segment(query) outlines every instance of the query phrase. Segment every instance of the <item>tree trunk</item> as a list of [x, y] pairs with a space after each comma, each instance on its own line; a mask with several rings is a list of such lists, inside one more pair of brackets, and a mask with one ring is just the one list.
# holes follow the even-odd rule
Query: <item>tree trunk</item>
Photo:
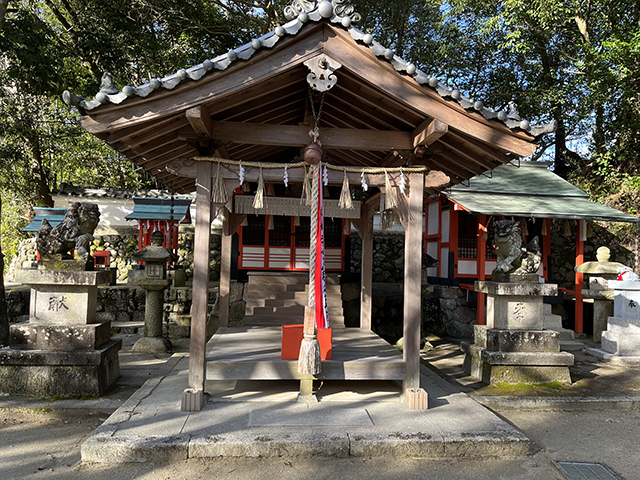
[[[0, 273], [2, 273], [2, 279], [0, 282], [0, 348], [9, 344], [9, 325], [8, 308], [4, 284], [4, 256], [0, 245]], [[2, 201], [0, 198], [0, 221], [2, 217]]]

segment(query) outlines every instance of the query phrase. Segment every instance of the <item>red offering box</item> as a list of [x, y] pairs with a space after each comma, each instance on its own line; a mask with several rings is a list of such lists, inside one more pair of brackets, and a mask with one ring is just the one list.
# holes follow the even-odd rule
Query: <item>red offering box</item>
[[[281, 359], [296, 360], [299, 358], [299, 354], [303, 337], [303, 324], [294, 324], [292, 325], [282, 325], [282, 338]], [[332, 357], [332, 328], [327, 328], [317, 332], [318, 340], [320, 345], [321, 355], [321, 360], [330, 360]]]

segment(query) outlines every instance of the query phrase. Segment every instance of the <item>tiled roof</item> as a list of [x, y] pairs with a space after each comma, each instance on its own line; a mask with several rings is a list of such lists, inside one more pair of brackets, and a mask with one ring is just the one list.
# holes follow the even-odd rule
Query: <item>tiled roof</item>
[[192, 67], [180, 70], [163, 78], [155, 78], [140, 86], [126, 86], [119, 90], [114, 86], [109, 73], [103, 76], [101, 89], [93, 99], [84, 99], [65, 91], [62, 97], [67, 104], [77, 106], [87, 112], [107, 103], [121, 104], [131, 97], [145, 97], [159, 89], [171, 90], [182, 82], [199, 80], [212, 70], [226, 70], [233, 62], [249, 60], [256, 51], [265, 48], [272, 48], [284, 37], [297, 35], [304, 25], [310, 22], [328, 21], [347, 30], [353, 39], [369, 47], [380, 61], [389, 62], [398, 72], [408, 75], [425, 88], [431, 88], [444, 98], [454, 100], [465, 109], [478, 112], [488, 119], [500, 121], [511, 129], [520, 129], [528, 132], [535, 137], [555, 131], [557, 126], [555, 121], [543, 126], [531, 126], [529, 121], [520, 118], [517, 108], [514, 103], [510, 103], [509, 111], [497, 111], [484, 105], [483, 100], [468, 98], [456, 89], [450, 87], [442, 82], [436, 77], [423, 72], [413, 64], [404, 60], [389, 49], [377, 42], [371, 34], [366, 34], [353, 25], [362, 18], [346, 0], [319, 1], [315, 0], [296, 0], [284, 9], [284, 13], [289, 22], [262, 36], [242, 46]]

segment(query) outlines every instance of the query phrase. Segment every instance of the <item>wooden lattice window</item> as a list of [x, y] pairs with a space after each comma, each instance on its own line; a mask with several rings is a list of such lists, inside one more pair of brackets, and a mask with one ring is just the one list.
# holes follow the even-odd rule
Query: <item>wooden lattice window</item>
[[291, 247], [291, 217], [285, 216], [273, 216], [273, 229], [269, 229], [269, 246], [287, 247]]
[[248, 246], [265, 246], [265, 216], [247, 215], [247, 225], [243, 227], [242, 236], [242, 244]]
[[477, 259], [478, 223], [477, 217], [464, 211], [458, 211], [458, 258], [471, 259]]

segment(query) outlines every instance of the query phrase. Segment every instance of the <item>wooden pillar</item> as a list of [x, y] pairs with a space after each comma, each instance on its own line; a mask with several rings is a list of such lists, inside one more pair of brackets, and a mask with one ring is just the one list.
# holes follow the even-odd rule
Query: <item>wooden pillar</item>
[[[479, 281], [484, 281], [486, 276], [485, 271], [486, 249], [486, 243], [485, 234], [487, 230], [487, 219], [486, 215], [479, 215], [478, 220], [477, 256], [477, 275]], [[477, 325], [485, 325], [485, 294], [478, 292], [477, 295]]]
[[[583, 299], [582, 290], [584, 286], [584, 282], [583, 273], [579, 272], [575, 272], [575, 333], [583, 333]], [[582, 265], [584, 262], [584, 242], [586, 239], [586, 221], [582, 220], [576, 220], [576, 266]]]
[[406, 366], [406, 375], [403, 388], [405, 392], [420, 388], [420, 334], [422, 309], [421, 304], [421, 275], [422, 265], [420, 259], [422, 258], [423, 210], [423, 195], [424, 177], [422, 173], [410, 173], [409, 182], [408, 214], [405, 229], [405, 249], [404, 256], [405, 260], [404, 283], [404, 319], [403, 328], [404, 344], [403, 355]]
[[361, 219], [351, 221], [361, 237], [362, 243], [361, 274], [361, 300], [360, 323], [360, 328], [364, 329], [371, 330], [372, 326], [371, 318], [372, 308], [372, 299], [373, 295], [372, 288], [373, 243], [373, 218], [375, 210], [374, 203], [380, 199], [377, 195], [362, 205]]
[[221, 247], [221, 263], [220, 272], [219, 295], [219, 327], [227, 327], [229, 322], [230, 292], [231, 255], [232, 239], [233, 231], [231, 231], [231, 220], [228, 213], [224, 215], [224, 220], [222, 232]]
[[208, 296], [212, 207], [210, 200], [211, 196], [212, 176], [212, 164], [208, 162], [198, 162], [197, 167], [196, 190], [196, 218], [194, 248], [193, 296], [192, 307], [188, 387], [183, 393], [181, 410], [186, 411], [195, 411], [202, 410], [205, 376]]
[[361, 301], [360, 328], [364, 329], [371, 330], [372, 326], [372, 299], [373, 295], [372, 288], [373, 243], [373, 231], [366, 231], [362, 237], [361, 281]]

